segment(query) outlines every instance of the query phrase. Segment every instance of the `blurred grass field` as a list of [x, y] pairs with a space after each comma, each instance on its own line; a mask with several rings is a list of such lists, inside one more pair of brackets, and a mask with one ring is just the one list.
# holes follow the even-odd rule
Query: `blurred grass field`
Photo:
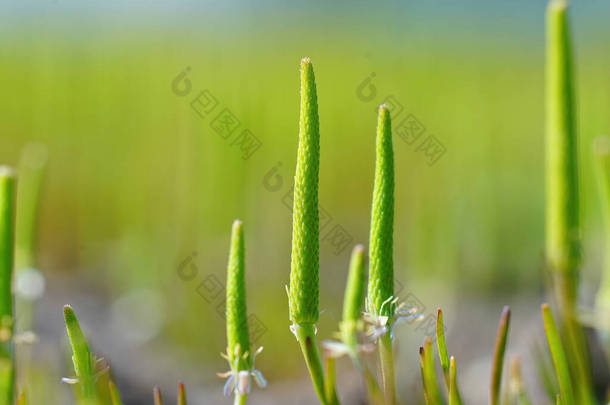
[[[369, 13], [361, 2], [352, 7], [315, 3], [310, 7], [272, 9], [267, 2], [258, 7], [185, 3], [172, 7], [111, 4], [85, 13], [76, 4], [60, 1], [37, 6], [7, 6], [1, 15], [0, 58], [1, 162], [16, 165], [22, 146], [33, 140], [48, 144], [50, 159], [40, 222], [40, 266], [48, 276], [75, 278], [91, 285], [111, 301], [139, 288], [154, 292], [161, 312], [162, 332], [157, 341], [188, 349], [195, 359], [223, 364], [216, 354], [224, 348], [224, 324], [213, 303], [206, 302], [196, 291], [198, 283], [210, 274], [223, 280], [232, 219], [245, 221], [250, 309], [268, 327], [261, 344], [292, 351], [284, 286], [289, 281], [290, 213], [281, 200], [291, 187], [296, 155], [298, 111], [298, 60], [309, 55], [316, 66], [321, 124], [320, 204], [356, 242], [367, 242], [374, 159], [375, 107], [391, 95], [405, 108], [399, 119], [411, 113], [446, 147], [446, 154], [430, 167], [423, 154], [396, 137], [396, 277], [410, 292], [416, 286], [437, 285], [443, 293], [414, 292], [432, 308], [472, 296], [492, 297], [512, 293], [536, 293], [543, 282], [543, 1], [523, 8], [524, 12], [505, 15], [506, 6], [468, 2], [462, 10], [447, 5], [438, 17], [433, 6], [384, 4]], [[592, 137], [610, 132], [610, 31], [600, 16], [610, 10], [600, 1], [574, 5], [578, 95], [586, 288], [594, 288], [601, 263], [601, 217], [590, 158]], [[212, 116], [202, 119], [191, 109], [190, 102], [205, 88], [262, 142], [261, 148], [245, 161], [236, 146], [218, 136], [210, 126]], [[324, 240], [321, 245], [321, 306], [337, 317], [350, 247], [338, 254]], [[188, 66], [192, 91], [182, 98], [172, 91], [172, 80]], [[183, 281], [176, 272], [180, 263], [195, 251], [196, 280]], [[358, 86], [374, 72], [375, 97], [365, 102], [357, 94]], [[281, 185], [276, 192], [265, 186], [265, 175], [280, 162]], [[265, 357], [266, 368], [301, 360], [276, 356]]]

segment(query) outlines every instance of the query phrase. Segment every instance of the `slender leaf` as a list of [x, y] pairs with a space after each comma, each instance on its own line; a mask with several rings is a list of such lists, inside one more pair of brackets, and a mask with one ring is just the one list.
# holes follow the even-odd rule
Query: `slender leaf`
[[542, 312], [544, 327], [546, 334], [550, 352], [552, 357], [560, 389], [560, 394], [562, 399], [563, 405], [576, 405], [573, 388], [566, 356], [556, 324], [551, 310], [547, 304], [542, 304]]
[[448, 388], [450, 384], [450, 361], [446, 345], [444, 330], [444, 323], [442, 310], [438, 308], [437, 315], [436, 331], [437, 339], [437, 345], [439, 353], [439, 357], [444, 375], [445, 381]]
[[491, 377], [491, 384], [490, 401], [491, 405], [498, 405], [500, 397], [500, 387], [501, 385], [504, 357], [508, 334], [510, 319], [510, 311], [509, 307], [504, 307], [500, 320], [497, 333], [495, 345], [494, 354]]

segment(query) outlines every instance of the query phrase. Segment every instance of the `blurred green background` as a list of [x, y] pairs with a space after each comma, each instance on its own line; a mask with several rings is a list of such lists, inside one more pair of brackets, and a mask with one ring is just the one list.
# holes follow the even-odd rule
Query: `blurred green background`
[[[298, 112], [298, 64], [301, 57], [311, 56], [316, 70], [321, 124], [320, 203], [332, 218], [324, 232], [339, 224], [349, 235], [349, 246], [337, 254], [337, 247], [327, 240], [321, 242], [321, 335], [330, 336], [339, 313], [349, 251], [355, 242], [367, 242], [374, 161], [375, 107], [391, 97], [403, 107], [394, 125], [411, 113], [426, 130], [420, 140], [434, 134], [446, 151], [432, 166], [423, 152], [396, 136], [396, 274], [401, 284], [431, 309], [478, 298], [502, 305], [502, 296], [538, 294], [543, 283], [543, 167], [544, 1], [485, 2], [472, 0], [449, 4], [439, 1], [307, 3], [251, 2], [83, 2], [60, 0], [50, 1], [6, 2], [0, 6], [1, 163], [16, 165], [24, 144], [36, 140], [49, 146], [49, 161], [39, 224], [39, 267], [45, 272], [58, 320], [62, 304], [85, 292], [97, 297], [92, 314], [117, 313], [126, 330], [112, 334], [115, 340], [188, 355], [189, 360], [222, 372], [225, 366], [216, 353], [224, 349], [224, 323], [216, 308], [222, 301], [201, 297], [201, 282], [212, 276], [223, 282], [232, 219], [243, 219], [246, 231], [249, 308], [267, 330], [258, 341], [268, 347], [259, 364], [271, 379], [303, 376], [304, 369], [288, 327], [287, 300], [284, 289], [289, 277], [291, 218], [284, 199], [291, 186], [296, 157]], [[609, 3], [600, 0], [573, 3], [580, 144], [586, 292], [595, 287], [600, 261], [600, 213], [590, 157], [592, 137], [610, 131], [610, 78]], [[225, 107], [241, 122], [232, 136], [225, 140], [210, 126], [213, 119]], [[246, 128], [262, 142], [260, 148], [247, 160], [233, 140]], [[199, 117], [190, 104], [205, 89], [220, 103], [208, 117]], [[173, 80], [187, 68], [191, 91], [183, 97], [171, 89]], [[181, 278], [177, 268], [195, 251], [193, 280]], [[191, 380], [220, 385], [207, 370]], [[180, 377], [167, 372], [170, 382]]]

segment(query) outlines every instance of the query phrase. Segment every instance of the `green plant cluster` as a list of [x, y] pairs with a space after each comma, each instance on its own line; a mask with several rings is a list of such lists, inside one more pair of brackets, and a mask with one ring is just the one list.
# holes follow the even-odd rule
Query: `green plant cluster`
[[[395, 180], [391, 112], [387, 105], [379, 106], [375, 147], [375, 174], [371, 211], [368, 270], [364, 245], [355, 245], [351, 256], [344, 299], [343, 318], [338, 327], [338, 340], [322, 342], [322, 352], [315, 337], [319, 312], [319, 228], [318, 195], [320, 156], [320, 125], [317, 91], [313, 63], [306, 57], [300, 64], [301, 89], [298, 151], [295, 177], [290, 282], [288, 293], [290, 328], [300, 347], [321, 405], [340, 405], [340, 396], [336, 387], [335, 360], [345, 354], [362, 377], [370, 404], [393, 405], [399, 402], [394, 369], [394, 329], [401, 319], [419, 319], [418, 308], [406, 308], [394, 295], [394, 194]], [[566, 1], [551, 0], [547, 12], [546, 175], [547, 181], [546, 229], [547, 233], [547, 263], [552, 280], [551, 289], [558, 316], [557, 321], [548, 303], [541, 306], [542, 322], [554, 371], [549, 391], [551, 400], [562, 405], [601, 404], [602, 398], [594, 392], [590, 353], [577, 306], [580, 257], [580, 237], [576, 117], [572, 66], [573, 62]], [[24, 189], [16, 200], [16, 174], [12, 169], [0, 166], [0, 404], [27, 404], [27, 383], [15, 381], [15, 333], [12, 283], [15, 251], [19, 252], [20, 267], [34, 266], [33, 233], [44, 165], [22, 172]], [[235, 405], [245, 405], [253, 382], [264, 388], [267, 384], [261, 372], [255, 368], [255, 359], [263, 348], [253, 349], [249, 337], [246, 300], [246, 251], [244, 224], [237, 220], [233, 223], [227, 268], [226, 309], [227, 359], [229, 371], [217, 375], [227, 379], [224, 391], [227, 396], [233, 395]], [[64, 319], [72, 351], [74, 376], [62, 380], [76, 386], [75, 395], [77, 402], [84, 405], [122, 404], [119, 392], [105, 361], [92, 352], [73, 309], [67, 305], [64, 309]], [[443, 312], [439, 309], [437, 314], [436, 347], [429, 337], [419, 349], [422, 383], [425, 401], [428, 405], [464, 404], [458, 385], [456, 357], [450, 356], [445, 336]], [[531, 404], [521, 373], [519, 359], [512, 359], [509, 386], [503, 383], [504, 359], [509, 336], [510, 309], [505, 307], [500, 317], [491, 366], [489, 393], [489, 404]], [[601, 137], [595, 146], [608, 241], [610, 236], [610, 141]], [[596, 325], [606, 350], [610, 354], [608, 319], [610, 312], [610, 249], [607, 249], [603, 280], [597, 299]], [[185, 387], [178, 383], [178, 405], [187, 405]], [[152, 396], [156, 405], [163, 405], [161, 390], [155, 386]], [[442, 370], [442, 382], [437, 379], [435, 350]], [[17, 217], [20, 229], [15, 232], [15, 212], [24, 209]], [[371, 353], [378, 353], [377, 361], [372, 360]]]

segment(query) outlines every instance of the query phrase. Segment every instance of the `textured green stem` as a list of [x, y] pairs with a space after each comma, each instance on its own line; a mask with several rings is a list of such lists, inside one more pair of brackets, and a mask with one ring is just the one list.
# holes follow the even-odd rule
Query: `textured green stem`
[[15, 365], [14, 356], [13, 333], [14, 329], [12, 285], [14, 250], [15, 191], [16, 183], [14, 170], [0, 165], [0, 405], [12, 405], [14, 394]]
[[322, 405], [330, 405], [326, 399], [326, 393], [324, 383], [325, 378], [321, 359], [315, 335], [315, 326], [312, 324], [299, 324], [294, 325], [295, 333], [305, 359], [314, 387], [320, 401]]

